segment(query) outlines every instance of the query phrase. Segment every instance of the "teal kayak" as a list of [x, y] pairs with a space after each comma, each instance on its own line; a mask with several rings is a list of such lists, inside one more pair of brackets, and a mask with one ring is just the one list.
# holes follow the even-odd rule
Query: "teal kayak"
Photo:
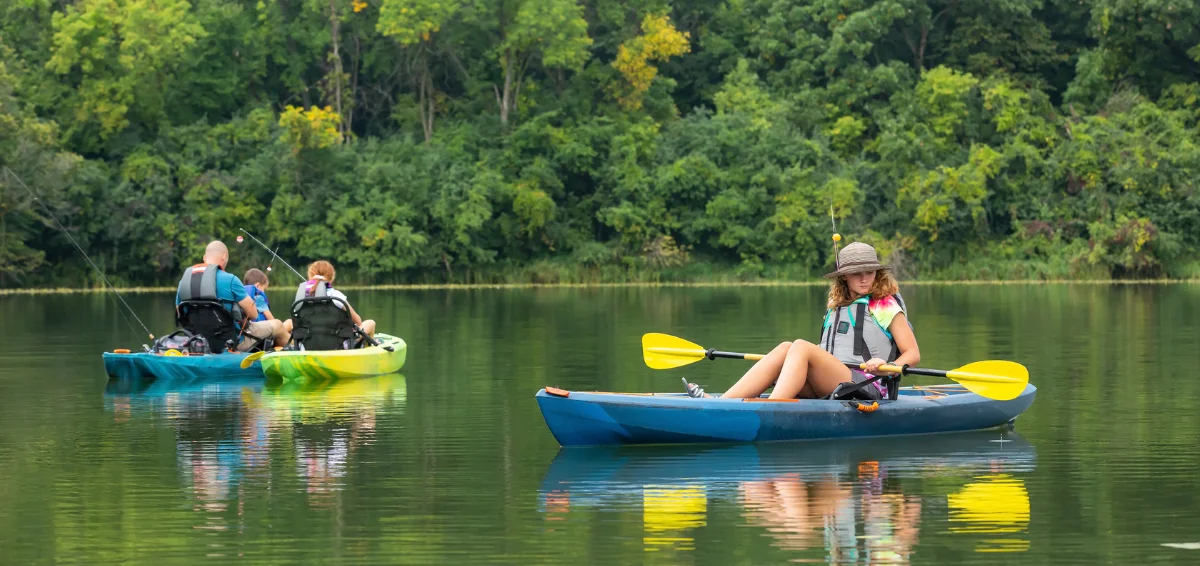
[[263, 377], [261, 366], [257, 361], [247, 368], [241, 368], [240, 363], [250, 354], [242, 353], [229, 353], [194, 355], [169, 355], [149, 353], [104, 352], [103, 357], [105, 370], [109, 377], [127, 379], [144, 378], [167, 379], [199, 379], [221, 377]]

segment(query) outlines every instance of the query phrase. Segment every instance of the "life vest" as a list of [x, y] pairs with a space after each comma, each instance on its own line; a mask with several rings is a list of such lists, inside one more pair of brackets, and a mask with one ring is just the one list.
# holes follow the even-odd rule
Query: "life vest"
[[295, 298], [295, 302], [307, 298], [320, 298], [328, 296], [328, 290], [332, 288], [324, 279], [318, 278], [313, 278], [299, 285]]
[[220, 299], [217, 295], [217, 275], [220, 270], [220, 266], [202, 263], [186, 268], [178, 286], [178, 298], [181, 303], [191, 301], [216, 301], [229, 311], [235, 321], [240, 324], [245, 317], [243, 310], [236, 302], [225, 299]]
[[[252, 302], [254, 300], [257, 308], [257, 297], [262, 296], [264, 299], [264, 303], [267, 301], [265, 292], [264, 292], [254, 285], [244, 285], [247, 296], [251, 298]], [[258, 309], [258, 316], [255, 320], [255, 322], [267, 320], [266, 315], [262, 309]]]
[[[869, 296], [863, 296], [846, 306], [827, 309], [819, 345], [843, 362], [858, 364], [876, 357], [892, 362], [899, 357], [899, 349], [890, 333], [882, 327], [869, 311]], [[907, 318], [907, 310], [900, 295], [893, 295]]]

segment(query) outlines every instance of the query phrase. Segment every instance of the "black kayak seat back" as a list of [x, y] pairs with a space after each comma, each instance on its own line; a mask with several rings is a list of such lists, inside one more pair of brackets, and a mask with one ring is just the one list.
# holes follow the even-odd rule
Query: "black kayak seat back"
[[177, 308], [176, 322], [178, 326], [194, 334], [204, 337], [213, 353], [219, 353], [234, 345], [238, 337], [239, 331], [233, 316], [219, 301], [213, 300], [194, 299], [181, 301]]
[[185, 269], [177, 289], [178, 304], [176, 310], [176, 322], [179, 327], [206, 339], [212, 352], [219, 353], [236, 346], [239, 335], [238, 321], [244, 318], [241, 307], [234, 302], [221, 300], [217, 295], [217, 280], [221, 270], [218, 266], [210, 264], [198, 264]]
[[306, 297], [295, 301], [292, 306], [293, 331], [292, 340], [296, 347], [303, 350], [338, 350], [350, 348], [355, 343], [356, 329], [350, 315], [348, 303], [336, 297], [322, 296], [324, 297]]

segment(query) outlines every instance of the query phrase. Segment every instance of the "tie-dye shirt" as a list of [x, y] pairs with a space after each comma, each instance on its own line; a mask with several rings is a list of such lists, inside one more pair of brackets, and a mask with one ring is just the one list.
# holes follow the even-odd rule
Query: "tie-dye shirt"
[[894, 295], [889, 295], [879, 299], [870, 299], [868, 303], [868, 311], [873, 317], [888, 336], [891, 337], [891, 333], [888, 329], [896, 315], [906, 311], [901, 305]]

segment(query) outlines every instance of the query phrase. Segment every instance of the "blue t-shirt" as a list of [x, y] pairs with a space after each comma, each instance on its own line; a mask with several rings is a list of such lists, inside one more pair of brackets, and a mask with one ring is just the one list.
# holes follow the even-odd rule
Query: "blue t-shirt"
[[263, 321], [268, 320], [264, 312], [270, 310], [265, 293], [253, 285], [244, 285], [244, 289], [247, 295], [253, 299], [258, 313], [258, 318], [254, 321]]
[[[244, 286], [238, 277], [218, 268], [216, 276], [216, 297], [223, 303], [227, 303], [225, 307], [230, 308], [248, 296]], [[177, 306], [180, 302], [178, 289], [175, 300]]]

